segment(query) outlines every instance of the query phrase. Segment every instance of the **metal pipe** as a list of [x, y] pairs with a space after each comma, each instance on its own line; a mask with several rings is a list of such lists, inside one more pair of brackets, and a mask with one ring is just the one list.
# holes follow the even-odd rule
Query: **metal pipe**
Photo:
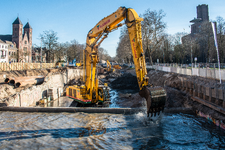
[[[14, 107], [10, 106], [8, 107], [2, 106], [4, 107], [0, 107], [0, 111], [4, 111], [23, 112], [43, 112], [56, 113], [67, 112], [74, 113], [78, 112], [91, 113], [104, 113], [121, 114], [127, 115], [131, 114], [135, 114], [139, 112], [146, 112], [145, 109], [137, 108], [105, 108], [87, 107]], [[178, 107], [180, 108], [166, 108], [164, 109], [164, 113], [185, 113], [192, 114], [196, 113], [191, 109], [193, 108], [182, 108]]]
[[[44, 81], [45, 77], [43, 76], [34, 76], [32, 77], [15, 77], [15, 78], [10, 80], [9, 83], [11, 85], [15, 85], [15, 87], [26, 86], [24, 85], [31, 84], [42, 84]], [[5, 81], [7, 81], [6, 78]]]
[[78, 112], [93, 113], [105, 113], [122, 114], [133, 114], [137, 113], [141, 111], [143, 111], [143, 109], [131, 108], [104, 108], [86, 107], [46, 107], [48, 108], [44, 107], [0, 107], [0, 111], [6, 111], [23, 112], [47, 112], [54, 113], [67, 112], [74, 113]]
[[11, 79], [7, 78], [3, 81], [6, 83], [8, 83], [10, 80]]
[[13, 79], [9, 81], [9, 85], [13, 85], [13, 87], [15, 83], [15, 79], [14, 81]]

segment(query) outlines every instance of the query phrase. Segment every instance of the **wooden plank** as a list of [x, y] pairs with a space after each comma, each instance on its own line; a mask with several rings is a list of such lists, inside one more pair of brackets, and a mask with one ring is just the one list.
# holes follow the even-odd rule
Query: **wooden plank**
[[213, 109], [221, 113], [225, 114], [225, 109], [219, 106], [217, 106], [214, 104], [210, 102], [204, 100], [197, 97], [192, 97], [190, 98], [194, 101], [196, 101], [200, 103]]

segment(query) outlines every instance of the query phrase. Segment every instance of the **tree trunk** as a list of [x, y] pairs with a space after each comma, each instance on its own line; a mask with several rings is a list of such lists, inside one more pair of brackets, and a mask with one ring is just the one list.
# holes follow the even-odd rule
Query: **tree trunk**
[[153, 65], [152, 58], [151, 54], [149, 57], [149, 62], [151, 66]]

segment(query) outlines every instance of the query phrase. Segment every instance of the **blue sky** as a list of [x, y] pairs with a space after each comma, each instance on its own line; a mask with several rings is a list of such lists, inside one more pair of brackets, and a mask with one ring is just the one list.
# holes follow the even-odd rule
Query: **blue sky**
[[[7, 1], [0, 0], [1, 9], [0, 10], [1, 17], [0, 22], [0, 34], [12, 34], [12, 24], [18, 15], [24, 26], [29, 21], [29, 22], [33, 29], [33, 44], [40, 46], [41, 42], [38, 38], [41, 33], [46, 30], [52, 30], [56, 32], [59, 38], [59, 42], [69, 42], [76, 39], [81, 44], [85, 43], [88, 31], [92, 28], [103, 18], [109, 15], [115, 11], [121, 6], [133, 8], [139, 14], [143, 14], [148, 8], [151, 10], [158, 10], [162, 9], [166, 14], [164, 20], [167, 24], [167, 33], [172, 34], [179, 32], [190, 32], [190, 25], [189, 21], [196, 17], [197, 17], [196, 10], [196, 6], [200, 4], [207, 4], [209, 7], [209, 16], [210, 20], [215, 20], [218, 15], [225, 19], [225, 0], [115, 0], [111, 1], [103, 0], [54, 0], [5, 0]], [[119, 30], [110, 34], [106, 40], [100, 45], [112, 56], [116, 56], [116, 49], [120, 34]]]

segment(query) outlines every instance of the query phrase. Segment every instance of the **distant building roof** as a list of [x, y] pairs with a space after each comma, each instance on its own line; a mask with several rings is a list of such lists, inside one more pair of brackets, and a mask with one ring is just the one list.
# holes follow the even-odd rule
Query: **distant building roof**
[[4, 41], [0, 40], [0, 43], [6, 43]]
[[5, 41], [12, 41], [12, 35], [0, 35], [0, 40]]
[[22, 24], [22, 23], [19, 18], [18, 16], [17, 19], [12, 23], [15, 24]]
[[23, 27], [26, 28], [32, 28], [29, 23], [28, 21], [27, 24]]

